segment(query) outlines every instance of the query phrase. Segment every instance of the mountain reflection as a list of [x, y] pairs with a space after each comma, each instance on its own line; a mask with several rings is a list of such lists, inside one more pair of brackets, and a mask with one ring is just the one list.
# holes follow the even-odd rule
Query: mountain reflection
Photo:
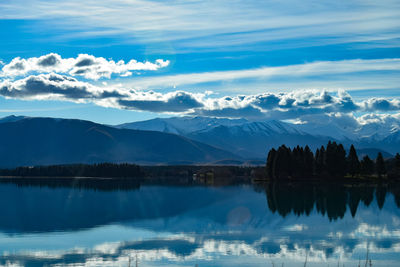
[[357, 266], [359, 258], [365, 258], [367, 248], [372, 259], [389, 259], [389, 261], [376, 263], [372, 266], [397, 266], [400, 241], [400, 230], [399, 187], [395, 184], [340, 184], [284, 183], [248, 184], [220, 187], [195, 185], [188, 181], [170, 181], [172, 185], [161, 185], [128, 181], [90, 180], [61, 180], [47, 179], [39, 180], [28, 179], [16, 181], [4, 180], [0, 185], [0, 265], [14, 264], [18, 266], [128, 266], [129, 259], [139, 258], [140, 266], [246, 266], [269, 266], [273, 260], [276, 266], [300, 266], [306, 257], [310, 262], [306, 266], [337, 265], [338, 259], [347, 266]]
[[[1, 214], [0, 231], [13, 233], [24, 232], [37, 232], [60, 231], [84, 229], [121, 221], [138, 221], [151, 219], [172, 217], [204, 207], [216, 202], [225, 201], [232, 197], [226, 195], [225, 187], [197, 186], [186, 180], [175, 181], [175, 186], [171, 185], [143, 184], [136, 180], [126, 179], [53, 179], [27, 178], [25, 179], [2, 179], [0, 185], [0, 210]], [[375, 200], [379, 209], [383, 207], [387, 198], [393, 196], [397, 207], [400, 207], [400, 185], [387, 183], [367, 184], [319, 183], [303, 183], [270, 183], [250, 185], [241, 185], [253, 187], [256, 192], [261, 192], [265, 194], [266, 202], [256, 204], [269, 209], [271, 213], [276, 213], [284, 218], [290, 214], [294, 214], [298, 216], [309, 216], [314, 210], [323, 216], [327, 216], [331, 221], [343, 218], [348, 210], [354, 218], [361, 203], [367, 207]], [[250, 215], [248, 208], [236, 207], [224, 218], [217, 214], [211, 215], [215, 220], [223, 224], [232, 225], [246, 221]]]

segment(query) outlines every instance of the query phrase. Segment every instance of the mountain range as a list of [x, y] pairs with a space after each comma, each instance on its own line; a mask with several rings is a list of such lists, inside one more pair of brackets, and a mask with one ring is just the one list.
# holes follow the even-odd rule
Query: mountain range
[[246, 163], [263, 164], [269, 149], [284, 144], [291, 147], [298, 145], [304, 146], [308, 145], [314, 150], [332, 140], [343, 143], [347, 149], [353, 143], [357, 148], [359, 156], [368, 155], [373, 158], [381, 151], [385, 157], [390, 157], [400, 149], [400, 132], [396, 125], [382, 129], [382, 127], [369, 125], [354, 130], [344, 129], [334, 125], [308, 124], [297, 124], [274, 120], [266, 121], [249, 121], [245, 119], [224, 119], [204, 117], [183, 117], [161, 118], [112, 126], [76, 119], [38, 118], [19, 116], [8, 116], [0, 120], [0, 167], [7, 167], [78, 163], [115, 162], [126, 162], [142, 164], [238, 164]]
[[323, 124], [319, 123], [297, 124], [275, 120], [263, 121], [250, 121], [243, 119], [222, 119], [203, 117], [175, 117], [171, 118], [158, 118], [150, 120], [117, 125], [116, 127], [120, 128], [142, 130], [151, 130], [179, 134], [188, 138], [214, 146], [231, 152], [247, 159], [264, 159], [269, 149], [280, 146], [282, 144], [292, 147], [298, 145], [303, 146], [307, 145], [314, 150], [322, 145], [326, 145], [329, 140], [340, 142], [347, 148], [353, 143], [358, 149], [360, 155], [368, 155], [375, 158], [378, 152], [382, 152], [385, 157], [390, 157], [394, 154], [400, 151], [400, 127], [397, 125], [373, 125], [369, 124], [355, 129], [346, 129], [330, 123]]
[[13, 117], [8, 117], [0, 121], [0, 167], [7, 167], [78, 163], [115, 162], [126, 162], [142, 164], [182, 164], [207, 163], [225, 159], [239, 158], [231, 153], [175, 134], [153, 131], [122, 129], [94, 123], [89, 121], [65, 119]]

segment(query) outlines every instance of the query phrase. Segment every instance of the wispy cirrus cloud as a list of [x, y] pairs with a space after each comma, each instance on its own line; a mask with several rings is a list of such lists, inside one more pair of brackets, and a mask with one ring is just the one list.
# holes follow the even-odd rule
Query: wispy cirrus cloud
[[323, 2], [292, 0], [288, 1], [247, 1], [243, 0], [231, 1], [226, 0], [214, 1], [209, 0], [184, 2], [177, 0], [166, 2], [143, 0], [135, 0], [131, 1], [115, 0], [111, 6], [108, 1], [100, 0], [79, 1], [75, 0], [61, 1], [39, 0], [7, 0], [0, 2], [0, 17], [7, 19], [33, 19], [41, 21], [46, 27], [58, 27], [65, 30], [64, 37], [75, 38], [94, 36], [118, 36], [122, 40], [148, 44], [171, 42], [180, 53], [201, 49], [208, 49], [212, 50], [233, 48], [248, 49], [245, 45], [268, 43], [263, 49], [280, 48], [275, 42], [285, 42], [286, 46], [294, 47], [344, 43], [367, 43], [371, 45], [375, 42], [391, 44], [400, 37], [398, 31], [400, 12], [400, 4], [394, 0], [374, 1], [349, 1]]
[[[381, 89], [394, 87], [392, 79], [400, 74], [400, 58], [393, 58], [389, 59], [361, 59], [330, 61], [319, 61], [300, 64], [272, 67], [265, 67], [250, 69], [220, 71], [197, 73], [167, 75], [152, 77], [136, 78], [131, 82], [126, 82], [127, 85], [142, 89], [150, 89], [189, 85], [198, 85], [203, 83], [235, 81], [246, 79], [257, 79], [263, 81], [267, 86], [269, 80], [283, 78], [287, 81], [290, 79], [295, 79], [292, 84], [292, 88], [300, 79], [309, 78], [313, 78], [312, 83], [308, 82], [308, 84], [313, 84], [320, 83], [335, 88], [338, 82], [330, 81], [330, 85], [327, 85], [326, 79], [335, 75], [340, 75], [345, 76], [354, 75], [354, 77], [347, 82], [348, 84], [359, 83], [359, 85], [356, 89], [371, 89], [367, 87], [363, 88], [363, 79], [367, 79], [372, 73], [375, 75], [380, 74], [384, 75], [387, 79], [383, 78], [379, 81]], [[362, 79], [356, 74], [363, 75]]]
[[132, 75], [132, 71], [154, 71], [169, 66], [169, 61], [167, 60], [157, 59], [154, 63], [146, 61], [147, 62], [139, 62], [133, 59], [126, 63], [122, 60], [116, 62], [113, 60], [108, 60], [102, 57], [96, 57], [92, 55], [84, 54], [80, 54], [75, 58], [63, 58], [59, 55], [55, 53], [51, 53], [40, 57], [33, 57], [25, 59], [18, 57], [14, 58], [10, 63], [4, 65], [0, 73], [0, 77], [8, 77], [23, 76], [32, 73], [50, 73], [52, 72], [68, 74], [71, 76], [81, 76], [87, 79], [97, 80], [101, 78], [111, 78], [111, 75], [115, 74], [119, 76], [128, 76]]

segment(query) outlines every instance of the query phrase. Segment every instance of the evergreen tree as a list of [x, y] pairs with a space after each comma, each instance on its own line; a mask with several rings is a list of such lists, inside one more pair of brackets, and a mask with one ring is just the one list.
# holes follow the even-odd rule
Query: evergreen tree
[[320, 156], [320, 151], [317, 147], [315, 154], [314, 163], [314, 170], [316, 175], [320, 174], [320, 170], [321, 170], [320, 166], [318, 164]]
[[298, 171], [300, 177], [304, 178], [305, 176], [305, 168], [306, 170], [305, 162], [304, 151], [303, 147], [299, 147], [298, 145], [298, 155], [297, 159], [299, 166], [300, 164]]
[[345, 175], [346, 169], [346, 153], [343, 146], [341, 144], [339, 145], [338, 146], [336, 142], [333, 142], [329, 141], [326, 150], [324, 159], [325, 163], [325, 169], [328, 175], [332, 177], [342, 177]]
[[320, 149], [317, 149], [315, 159], [315, 171], [316, 175], [322, 175], [325, 168], [324, 160], [325, 158], [325, 149], [322, 145]]
[[292, 176], [295, 178], [299, 178], [299, 174], [301, 166], [300, 167], [301, 163], [299, 161], [299, 157], [300, 157], [298, 148], [299, 146], [296, 147], [295, 146], [291, 152], [292, 170]]
[[283, 145], [279, 147], [274, 160], [273, 168], [272, 172], [272, 176], [277, 179], [285, 178], [289, 178], [291, 175], [292, 165], [291, 154], [291, 150], [284, 145]]
[[398, 153], [396, 153], [395, 158], [394, 164], [394, 168], [396, 169], [399, 174], [400, 172], [400, 154]]
[[292, 162], [292, 168], [291, 172], [293, 177], [296, 178], [304, 178], [305, 168], [304, 151], [302, 147], [298, 146], [292, 150], [292, 154], [291, 158]]
[[277, 151], [273, 148], [269, 151], [266, 164], [267, 175], [270, 179], [274, 178], [273, 175], [273, 170], [274, 162], [276, 155]]
[[[328, 177], [343, 177], [347, 172], [353, 177], [358, 174], [369, 175], [373, 174], [375, 170], [379, 177], [387, 174], [387, 178], [396, 177], [400, 177], [400, 154], [396, 154], [395, 159], [388, 161], [388, 171], [387, 171], [385, 162], [381, 153], [379, 153], [375, 163], [367, 156], [363, 157], [362, 162], [359, 161], [355, 147], [351, 145], [348, 156], [346, 156], [346, 152], [342, 144], [338, 144], [335, 142], [329, 141], [326, 147], [322, 146], [316, 150], [315, 157], [308, 146], [303, 147], [297, 146], [292, 150], [284, 145], [281, 145], [278, 150], [272, 149], [269, 151], [266, 164], [266, 172], [269, 178], [273, 179], [302, 178], [308, 178], [313, 176]], [[100, 165], [95, 168], [95, 171], [100, 171], [104, 176], [110, 166], [106, 165]], [[90, 167], [83, 166], [83, 172], [91, 170]], [[121, 169], [121, 166], [116, 167]]]
[[336, 176], [343, 177], [346, 173], [346, 165], [347, 167], [346, 160], [346, 152], [342, 144], [340, 144], [336, 146], [336, 168], [334, 174]]
[[361, 168], [361, 174], [366, 175], [372, 175], [374, 172], [374, 163], [367, 155], [365, 156], [364, 156], [360, 164], [361, 165], [360, 170]]
[[393, 161], [393, 165], [390, 171], [388, 171], [388, 177], [391, 178], [400, 178], [400, 154], [398, 153], [396, 153], [396, 154]]
[[383, 174], [387, 173], [386, 172], [386, 169], [384, 160], [381, 152], [379, 152], [377, 157], [376, 160], [376, 172], [380, 178]]
[[336, 166], [336, 143], [332, 143], [330, 140], [327, 145], [326, 150], [324, 157], [324, 162], [325, 168], [324, 168], [326, 172], [330, 175], [334, 175], [335, 172], [337, 167]]
[[360, 163], [358, 158], [357, 153], [353, 145], [351, 145], [348, 157], [347, 158], [348, 167], [347, 170], [349, 174], [353, 177], [360, 171]]
[[304, 164], [305, 168], [304, 170], [304, 174], [306, 178], [310, 178], [313, 174], [314, 164], [314, 156], [310, 148], [306, 145], [306, 146], [304, 149]]

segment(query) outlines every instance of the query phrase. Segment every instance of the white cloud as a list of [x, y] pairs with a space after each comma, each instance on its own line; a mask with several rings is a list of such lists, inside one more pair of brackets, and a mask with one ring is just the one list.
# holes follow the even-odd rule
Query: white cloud
[[393, 111], [400, 110], [400, 99], [392, 99], [390, 100], [382, 98], [376, 98], [374, 97], [364, 102], [364, 109], [368, 111]]
[[64, 100], [78, 102], [84, 102], [88, 100], [121, 97], [120, 93], [111, 89], [98, 87], [86, 82], [79, 81], [75, 78], [57, 74], [52, 73], [48, 74], [32, 75], [25, 78], [13, 81], [11, 80], [6, 80], [0, 81], [0, 95], [10, 98], [33, 100]]
[[110, 6], [108, 1], [100, 0], [79, 1], [75, 0], [62, 1], [40, 0], [4, 0], [0, 5], [0, 17], [7, 19], [38, 19], [50, 26], [70, 30], [69, 37], [75, 38], [93, 36], [122, 36], [126, 40], [145, 43], [174, 43], [175, 48], [184, 51], [202, 48], [214, 50], [219, 48], [236, 47], [246, 48], [245, 44], [268, 43], [272, 45], [265, 45], [263, 49], [279, 48], [276, 42], [283, 41], [290, 46], [311, 46], [315, 45], [358, 42], [363, 43], [372, 43], [378, 41], [380, 45], [387, 43], [391, 44], [399, 35], [397, 30], [399, 25], [400, 9], [398, 1], [387, 0], [379, 1], [361, 1], [351, 0], [344, 2], [322, 2], [293, 0], [285, 1], [248, 1], [240, 0], [232, 2], [227, 0], [213, 1], [209, 0], [184, 2], [177, 0], [169, 1], [168, 4], [160, 1], [138, 0], [127, 1], [117, 0]]
[[[7, 98], [31, 100], [59, 100], [85, 103], [90, 102], [100, 106], [113, 108], [185, 115], [194, 115], [231, 118], [243, 117], [253, 120], [277, 119], [282, 120], [296, 120], [302, 123], [313, 120], [324, 120], [328, 119], [353, 128], [357, 126], [383, 119], [383, 117], [363, 116], [355, 118], [353, 113], [396, 113], [400, 112], [400, 99], [380, 98], [367, 98], [362, 101], [355, 101], [348, 92], [341, 90], [334, 91], [320, 90], [297, 90], [280, 93], [265, 92], [256, 94], [234, 95], [219, 95], [208, 90], [196, 93], [185, 90], [177, 90], [166, 92], [139, 89], [143, 87], [154, 87], [171, 83], [181, 85], [252, 78], [261, 79], [270, 79], [279, 77], [300, 79], [306, 77], [326, 76], [334, 74], [348, 74], [374, 71], [395, 72], [400, 69], [400, 59], [358, 60], [328, 61], [276, 67], [267, 67], [256, 69], [173, 75], [144, 78], [137, 77], [133, 83], [114, 84], [106, 82], [94, 83], [88, 80], [96, 80], [102, 77], [110, 77], [114, 74], [122, 76], [131, 75], [132, 71], [145, 70], [155, 70], [168, 66], [169, 62], [160, 59], [153, 62], [139, 62], [132, 60], [128, 62], [108, 60], [104, 58], [81, 53], [77, 58], [62, 58], [59, 54], [52, 53], [47, 55], [25, 59], [17, 57], [2, 68], [0, 83], [0, 95]], [[87, 80], [78, 80], [82, 76]]]
[[[315, 120], [322, 115], [327, 115], [348, 125], [354, 123], [354, 119], [349, 120], [348, 114], [352, 116], [355, 112], [374, 113], [382, 111], [400, 112], [399, 99], [371, 98], [357, 103], [346, 91], [330, 92], [322, 90], [300, 90], [284, 93], [266, 93], [251, 95], [242, 95], [217, 97], [209, 92], [195, 93], [180, 90], [166, 93], [151, 91], [137, 90], [120, 86], [110, 86], [106, 83], [101, 86], [88, 82], [80, 81], [73, 77], [52, 73], [27, 76], [21, 79], [14, 80], [6, 79], [0, 82], [0, 95], [7, 98], [11, 98], [31, 100], [60, 100], [78, 102], [91, 102], [100, 106], [141, 111], [147, 111], [159, 113], [168, 113], [232, 118], [243, 117], [255, 120], [276, 119], [280, 120], [297, 119], [303, 121]], [[371, 121], [372, 117], [361, 116], [359, 123]], [[322, 116], [320, 120], [327, 120]]]
[[122, 60], [116, 62], [112, 60], [108, 60], [102, 57], [97, 57], [86, 54], [81, 54], [76, 58], [62, 58], [59, 54], [52, 53], [39, 57], [33, 57], [25, 59], [19, 57], [15, 58], [9, 63], [3, 66], [0, 76], [6, 77], [23, 76], [33, 72], [38, 73], [48, 73], [53, 72], [67, 74], [67, 73], [72, 76], [81, 76], [87, 79], [97, 80], [101, 78], [111, 78], [112, 73], [121, 76], [128, 76], [132, 74], [131, 71], [140, 71], [144, 70], [149, 71], [154, 71], [169, 65], [169, 61], [167, 60], [158, 59], [153, 63], [147, 61], [143, 62], [139, 62], [133, 59], [126, 63]]
[[[137, 78], [128, 85], [142, 89], [151, 88], [168, 87], [188, 85], [198, 85], [203, 83], [235, 81], [245, 79], [257, 79], [264, 82], [267, 86], [271, 79], [276, 79], [284, 77], [286, 79], [295, 79], [291, 85], [295, 87], [301, 78], [313, 77], [313, 83], [308, 82], [309, 86], [316, 83], [314, 82], [326, 84], [326, 79], [334, 75], [354, 75], [360, 73], [369, 73], [368, 75], [364, 74], [362, 77], [354, 76], [355, 82], [363, 84], [363, 79], [368, 79], [370, 72], [379, 73], [384, 73], [390, 71], [399, 72], [400, 68], [400, 58], [395, 58], [391, 59], [379, 59], [367, 60], [363, 59], [332, 61], [323, 61], [308, 63], [274, 67], [264, 67], [253, 69], [208, 72], [170, 75], [159, 76], [155, 77]], [[385, 78], [379, 79], [380, 88], [391, 88], [399, 83], [398, 79], [392, 81]], [[336, 86], [337, 81], [329, 81], [329, 86]], [[368, 88], [358, 86], [357, 89], [366, 89]], [[354, 80], [344, 82], [352, 84]], [[393, 74], [389, 74], [389, 78], [393, 78]]]
[[[149, 77], [136, 76], [131, 79], [126, 77], [137, 71], [154, 71], [169, 66], [169, 61], [160, 59], [153, 62], [139, 62], [132, 60], [128, 62], [108, 60], [104, 58], [85, 54], [81, 54], [75, 58], [62, 58], [59, 54], [52, 53], [47, 55], [25, 59], [17, 57], [3, 67], [0, 73], [0, 79], [13, 79], [32, 74], [49, 73], [53, 72], [79, 78], [80, 77], [90, 80], [96, 80], [102, 78], [112, 78], [113, 75], [123, 77], [123, 87], [134, 88], [138, 90], [145, 90], [172, 89], [198, 91], [208, 91], [212, 88], [216, 91], [229, 93], [242, 92], [262, 93], [266, 91], [288, 91], [298, 89], [302, 91], [306, 89], [320, 88], [333, 91], [340, 89], [353, 90], [382, 89], [392, 89], [397, 88], [400, 81], [400, 58], [365, 60], [361, 59], [334, 61], [324, 61], [273, 67], [265, 67], [250, 69], [220, 71], [169, 75], [153, 75]], [[384, 103], [380, 103], [380, 107], [384, 108]], [[377, 101], [374, 105], [378, 105]]]

